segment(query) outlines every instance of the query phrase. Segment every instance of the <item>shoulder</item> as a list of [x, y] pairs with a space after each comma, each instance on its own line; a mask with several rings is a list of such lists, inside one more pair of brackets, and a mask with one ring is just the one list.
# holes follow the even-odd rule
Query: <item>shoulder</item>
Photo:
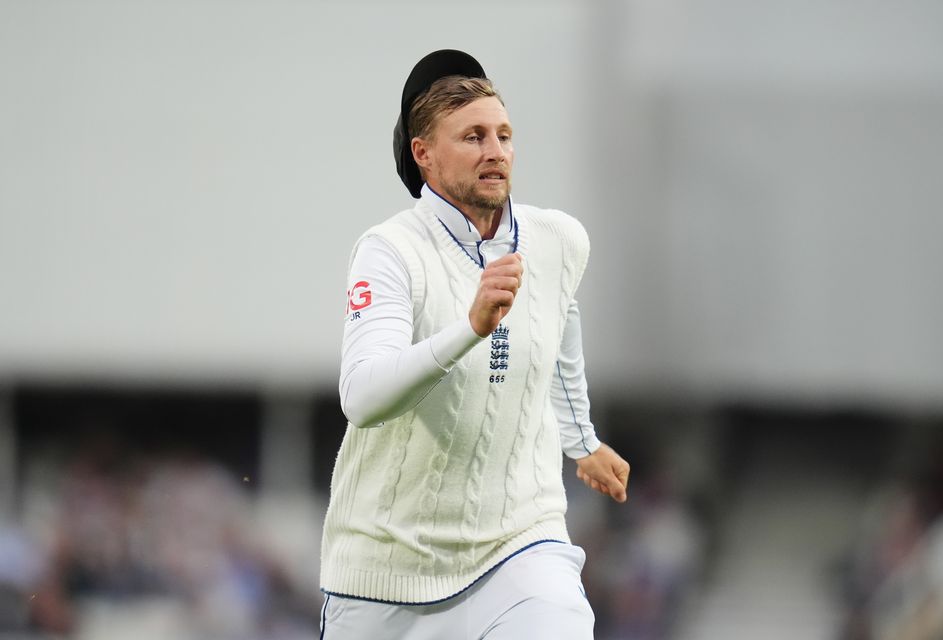
[[521, 233], [527, 235], [530, 248], [535, 253], [540, 247], [540, 255], [547, 255], [543, 248], [559, 247], [564, 257], [562, 264], [565, 287], [571, 297], [579, 284], [588, 262], [590, 251], [590, 244], [587, 232], [581, 222], [574, 217], [560, 210], [539, 208], [515, 203], [514, 212], [520, 223]]
[[352, 250], [348, 268], [351, 273], [358, 267], [364, 267], [398, 282], [410, 282], [414, 293], [421, 291], [425, 285], [425, 277], [422, 266], [421, 250], [424, 240], [424, 232], [422, 223], [414, 209], [407, 209], [366, 230], [356, 242]]
[[382, 235], [364, 235], [355, 245], [351, 258], [352, 262], [351, 267], [351, 272], [357, 272], [361, 270], [372, 270], [378, 267], [384, 270], [394, 269], [398, 271], [405, 271], [406, 267], [400, 254]]
[[420, 217], [415, 209], [407, 209], [396, 214], [382, 222], [371, 227], [364, 232], [358, 240], [357, 245], [367, 238], [381, 238], [390, 245], [402, 251], [403, 244], [415, 247], [424, 241], [428, 232]]
[[543, 232], [557, 237], [566, 244], [570, 245], [579, 250], [589, 251], [589, 236], [583, 224], [575, 217], [563, 211], [554, 209], [546, 209], [514, 203], [514, 214], [518, 217], [522, 224], [528, 226], [538, 233]]

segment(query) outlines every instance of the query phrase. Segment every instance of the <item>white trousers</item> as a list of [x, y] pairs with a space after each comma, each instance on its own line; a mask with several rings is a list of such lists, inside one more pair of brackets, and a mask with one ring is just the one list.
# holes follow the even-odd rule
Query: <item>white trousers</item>
[[548, 542], [538, 544], [517, 554], [465, 591], [440, 603], [425, 605], [396, 605], [328, 595], [321, 615], [321, 640], [592, 640], [595, 618], [580, 581], [580, 573], [585, 561], [585, 553], [580, 547], [561, 543]]

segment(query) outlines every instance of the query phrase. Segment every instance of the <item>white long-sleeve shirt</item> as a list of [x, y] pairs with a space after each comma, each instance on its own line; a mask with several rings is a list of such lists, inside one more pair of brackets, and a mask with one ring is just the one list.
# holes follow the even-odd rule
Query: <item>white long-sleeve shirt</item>
[[[342, 408], [351, 423], [359, 427], [374, 426], [402, 414], [417, 405], [462, 356], [483, 339], [474, 332], [467, 318], [446, 327], [426, 340], [413, 345], [413, 315], [410, 280], [406, 266], [393, 248], [380, 237], [367, 237], [361, 241], [353, 258], [348, 276], [348, 309], [343, 341], [339, 389]], [[550, 391], [551, 401], [559, 427], [563, 451], [573, 459], [593, 453], [600, 445], [589, 415], [590, 409], [584, 367], [579, 310], [575, 299], [568, 309], [565, 327]], [[439, 220], [472, 261], [481, 267], [516, 250], [516, 224], [511, 200], [505, 205], [495, 238], [485, 240], [463, 214], [425, 185], [422, 193], [431, 203]]]

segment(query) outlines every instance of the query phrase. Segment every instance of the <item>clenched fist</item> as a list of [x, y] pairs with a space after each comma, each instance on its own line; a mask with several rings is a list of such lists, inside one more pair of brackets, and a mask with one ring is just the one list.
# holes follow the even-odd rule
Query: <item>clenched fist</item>
[[472, 328], [478, 336], [485, 337], [492, 333], [510, 310], [522, 282], [524, 270], [522, 257], [517, 253], [512, 253], [488, 264], [482, 272], [479, 287], [469, 312], [469, 318]]
[[627, 487], [630, 470], [630, 465], [610, 447], [603, 443], [593, 454], [577, 459], [577, 477], [592, 489], [609, 496], [619, 503], [625, 502], [627, 498]]

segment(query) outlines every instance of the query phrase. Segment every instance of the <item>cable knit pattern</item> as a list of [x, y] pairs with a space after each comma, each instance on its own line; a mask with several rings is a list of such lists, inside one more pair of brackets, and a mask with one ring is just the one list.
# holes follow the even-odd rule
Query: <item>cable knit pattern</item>
[[[384, 466], [386, 473], [376, 504], [375, 521], [383, 526], [389, 526], [392, 518], [392, 508], [396, 495], [396, 489], [401, 477], [401, 472], [407, 451], [407, 447], [412, 431], [409, 427], [411, 420], [406, 419], [397, 421], [389, 427], [392, 432], [387, 461]], [[414, 302], [414, 315], [426, 315], [425, 305], [416, 305], [416, 300], [424, 300], [424, 272], [419, 255], [410, 250], [410, 244], [405, 239], [406, 230], [388, 230], [388, 234], [398, 238], [395, 245], [401, 257], [409, 270], [411, 291]], [[373, 554], [375, 558], [383, 558], [389, 571], [393, 571], [393, 557], [394, 547], [385, 543], [382, 539], [376, 539]], [[403, 418], [408, 418], [414, 412], [410, 412]]]
[[[401, 472], [406, 455], [408, 442], [411, 434], [408, 421], [402, 420], [391, 426], [392, 436], [388, 459], [386, 463], [386, 475], [377, 502], [375, 521], [383, 526], [389, 526], [392, 516], [392, 508], [396, 493], [396, 488], [401, 476]], [[387, 566], [389, 571], [393, 571], [393, 548], [387, 544], [385, 555], [383, 540], [377, 539], [374, 554], [378, 557], [385, 556]]]
[[[431, 457], [425, 485], [426, 492], [420, 502], [420, 511], [417, 521], [417, 543], [421, 551], [417, 573], [422, 576], [433, 575], [437, 562], [446, 571], [452, 571], [455, 558], [451, 557], [436, 556], [433, 547], [433, 523], [444, 472], [453, 444], [464, 394], [453, 394], [442, 412], [440, 425], [437, 430], [443, 436], [437, 439], [437, 452]], [[441, 269], [448, 274], [449, 288], [453, 302], [454, 312], [459, 315], [463, 310], [464, 295], [461, 272], [443, 256], [438, 255], [433, 267]], [[467, 366], [460, 361], [450, 373], [460, 389], [464, 389], [467, 372]], [[425, 316], [415, 325], [420, 326], [434, 326]]]
[[[465, 506], [460, 529], [464, 538], [473, 539], [478, 536], [478, 527], [482, 504], [482, 488], [486, 463], [493, 440], [498, 414], [499, 395], [497, 391], [498, 385], [491, 384], [489, 391], [484, 414], [479, 430], [479, 435], [471, 465], [465, 492]], [[474, 546], [469, 545], [459, 553], [459, 572], [464, 573], [474, 566], [476, 559]]]
[[[539, 362], [541, 340], [532, 338], [527, 344], [528, 349], [527, 360], [529, 364], [522, 400], [521, 413], [505, 473], [505, 497], [501, 519], [502, 531], [511, 533], [517, 526], [514, 515], [520, 497], [518, 488], [521, 465], [521, 453], [525, 443], [532, 418], [532, 401], [536, 386], [533, 373]], [[537, 314], [533, 311], [538, 309], [538, 296], [540, 272], [540, 266], [527, 260], [525, 264], [527, 291], [518, 292], [520, 298], [525, 292], [532, 337], [538, 334], [536, 328]], [[529, 233], [525, 231], [519, 235], [519, 247], [523, 256], [528, 254]]]
[[[523, 413], [528, 417], [524, 422], [531, 431], [531, 409], [534, 405], [537, 383], [535, 372], [539, 370], [543, 362], [544, 346], [545, 341], [540, 330], [540, 324], [552, 319], [562, 326], [565, 316], [557, 318], [531, 312], [529, 316], [531, 328], [531, 336], [530, 369], [526, 378], [523, 399]], [[533, 498], [535, 507], [539, 512], [541, 508], [539, 502], [544, 492], [545, 486], [540, 482], [540, 478], [548, 476], [546, 465], [539, 463], [532, 466], [537, 491]], [[538, 296], [539, 287], [535, 286], [531, 289], [530, 306], [534, 309], [541, 309], [541, 301]], [[546, 425], [542, 415], [537, 415], [540, 420], [537, 424], [538, 432], [534, 440], [536, 444]], [[538, 446], [532, 446], [534, 461], [543, 456]], [[549, 428], [554, 431], [559, 428], [554, 422]], [[551, 365], [556, 361], [556, 350], [555, 348]], [[560, 340], [556, 339], [552, 344], [559, 346]], [[538, 269], [534, 276], [539, 272], [539, 265], [535, 265]], [[539, 408], [547, 406], [543, 402]], [[558, 287], [562, 290], [566, 287]]]
[[[334, 470], [322, 549], [322, 588], [327, 592], [388, 602], [432, 603], [457, 594], [518, 550], [541, 540], [568, 541], [564, 518], [566, 503], [562, 482], [559, 438], [548, 394], [568, 306], [585, 266], [590, 246], [580, 223], [563, 213], [514, 204], [519, 228], [519, 250], [525, 261], [525, 278], [514, 306], [502, 322], [503, 358], [495, 358], [490, 340], [476, 346], [410, 411], [374, 429], [348, 428]], [[465, 316], [478, 288], [481, 270], [451, 238], [423, 201], [364, 234], [382, 236], [398, 253], [409, 271], [414, 307], [413, 339], [417, 343]]]
[[[559, 468], [563, 460], [548, 459], [547, 450], [559, 453], [561, 446], [559, 435], [559, 430], [556, 426], [548, 428], [547, 421], [542, 421], [535, 444], [532, 448], [533, 458], [533, 466], [535, 477], [541, 477], [548, 472], [547, 465], [554, 464]], [[568, 259], [572, 250], [568, 245], [568, 239], [564, 237], [564, 241], [560, 247], [560, 258], [559, 263], [562, 267], [562, 283], [575, 282], [573, 267], [573, 261]], [[568, 291], [566, 287], [561, 287], [559, 291], [558, 316], [561, 320], [555, 344], [559, 344], [565, 327], [565, 319], [570, 301], [573, 296], [573, 290]], [[538, 508], [542, 507], [543, 494], [539, 493], [535, 498]]]

